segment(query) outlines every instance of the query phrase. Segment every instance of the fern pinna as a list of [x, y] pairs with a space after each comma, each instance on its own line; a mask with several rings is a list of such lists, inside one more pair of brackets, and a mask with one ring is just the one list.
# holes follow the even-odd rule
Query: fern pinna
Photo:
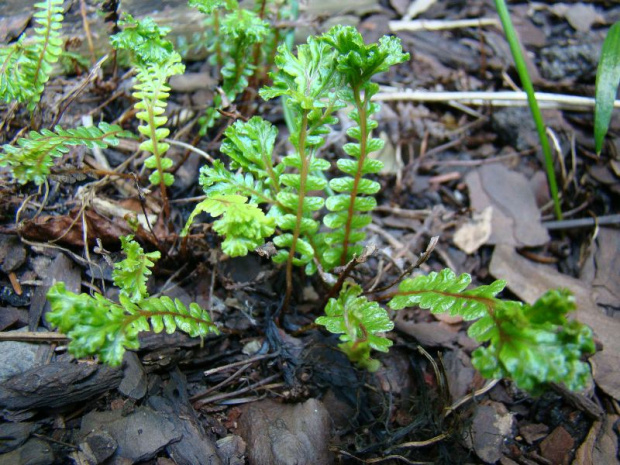
[[146, 282], [155, 261], [161, 257], [159, 252], [145, 253], [141, 247], [134, 241], [132, 236], [121, 237], [121, 243], [127, 258], [115, 265], [113, 275], [114, 283], [120, 287], [119, 302], [114, 302], [100, 294], [76, 294], [67, 290], [62, 282], [54, 284], [49, 291], [47, 296], [52, 310], [45, 316], [52, 327], [56, 327], [70, 339], [69, 350], [75, 357], [97, 355], [101, 361], [114, 366], [121, 364], [126, 349], [138, 350], [139, 346], [138, 333], [145, 331], [153, 331], [158, 333], [165, 329], [168, 334], [178, 329], [194, 337], [204, 337], [211, 333], [218, 333], [217, 328], [211, 320], [209, 313], [194, 303], [187, 307], [177, 299], [173, 300], [167, 297], [150, 297], [147, 291]]
[[7, 102], [15, 101], [27, 103], [29, 111], [33, 111], [38, 103], [51, 74], [53, 64], [57, 62], [63, 50], [63, 41], [60, 35], [63, 18], [63, 0], [45, 0], [34, 5], [36, 11], [33, 16], [35, 23], [33, 36], [23, 36], [15, 43], [8, 46], [0, 47], [0, 100]]

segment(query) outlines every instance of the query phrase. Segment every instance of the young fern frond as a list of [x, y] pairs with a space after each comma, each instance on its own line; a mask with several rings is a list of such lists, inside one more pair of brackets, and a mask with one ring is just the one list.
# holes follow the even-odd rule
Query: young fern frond
[[27, 102], [29, 111], [33, 111], [38, 103], [51, 74], [53, 64], [57, 62], [62, 53], [63, 43], [60, 33], [63, 19], [63, 0], [46, 0], [34, 5], [36, 11], [33, 17], [35, 21], [34, 32], [35, 34], [31, 37], [22, 36], [17, 42], [8, 46], [0, 47], [0, 100], [8, 103], [9, 101]]
[[348, 356], [351, 361], [372, 372], [377, 370], [380, 366], [379, 361], [370, 358], [370, 353], [372, 349], [387, 353], [393, 342], [386, 338], [384, 333], [392, 330], [394, 326], [386, 310], [379, 306], [378, 302], [369, 302], [366, 297], [360, 295], [362, 291], [361, 287], [347, 282], [343, 287], [337, 299], [333, 298], [329, 300], [325, 309], [325, 315], [316, 319], [317, 324], [325, 326], [328, 331], [335, 334], [342, 334], [339, 339], [344, 342], [338, 346]]
[[31, 131], [28, 136], [18, 139], [17, 146], [4, 145], [0, 154], [0, 166], [12, 166], [12, 176], [21, 183], [32, 181], [39, 185], [44, 183], [55, 159], [70, 151], [69, 146], [85, 146], [92, 149], [96, 147], [105, 148], [119, 144], [119, 138], [134, 136], [129, 132], [125, 131], [120, 127], [101, 122], [98, 127], [81, 127], [73, 129], [63, 129], [57, 126], [54, 131], [44, 129], [39, 132]]
[[121, 294], [127, 297], [130, 301], [135, 303], [144, 299], [148, 294], [146, 285], [148, 278], [152, 273], [150, 268], [154, 267], [154, 261], [157, 261], [161, 256], [160, 252], [145, 253], [138, 243], [133, 240], [133, 235], [120, 237], [121, 247], [126, 255], [126, 259], [114, 265], [114, 274], [113, 276], [114, 284], [121, 289]]
[[144, 123], [138, 127], [139, 132], [147, 138], [139, 148], [152, 154], [144, 163], [147, 168], [155, 170], [149, 177], [150, 182], [161, 187], [163, 199], [165, 196], [165, 187], [173, 184], [175, 176], [165, 171], [172, 167], [173, 163], [171, 159], [165, 158], [165, 154], [169, 148], [169, 144], [162, 141], [170, 134], [169, 129], [163, 127], [169, 119], [164, 115], [170, 88], [167, 83], [171, 76], [184, 73], [185, 66], [180, 62], [180, 57], [175, 56], [165, 63], [139, 67], [134, 87], [136, 91], [132, 94], [138, 101], [135, 106], [138, 111], [135, 117]]
[[220, 33], [227, 38], [228, 45], [228, 53], [231, 59], [225, 63], [221, 70], [223, 81], [222, 89], [231, 101], [248, 86], [248, 79], [254, 74], [255, 66], [249, 59], [253, 46], [262, 42], [270, 30], [269, 24], [258, 16], [255, 12], [241, 8], [237, 9], [229, 13], [222, 19]]
[[323, 145], [325, 136], [329, 131], [329, 126], [338, 122], [333, 113], [344, 106], [334, 89], [339, 86], [339, 76], [336, 70], [335, 51], [325, 43], [310, 36], [307, 43], [298, 47], [297, 58], [284, 46], [279, 46], [276, 64], [279, 70], [272, 74], [273, 86], [261, 89], [260, 94], [264, 98], [286, 97], [284, 102], [293, 117], [294, 128], [289, 139], [295, 151], [284, 158], [282, 163], [294, 171], [280, 177], [281, 181], [286, 187], [277, 194], [276, 198], [283, 208], [277, 212], [277, 224], [280, 229], [287, 232], [276, 237], [273, 242], [280, 249], [273, 259], [277, 263], [286, 262], [287, 292], [285, 299], [287, 303], [292, 289], [292, 266], [306, 266], [307, 272], [311, 273], [316, 269], [313, 260], [316, 256], [311, 237], [318, 230], [319, 224], [313, 217], [314, 213], [322, 208], [324, 201], [322, 197], [308, 195], [312, 191], [324, 190], [327, 183], [325, 178], [314, 174], [329, 168], [329, 162], [317, 157], [319, 148]]
[[131, 60], [136, 66], [140, 67], [157, 64], [163, 64], [169, 61], [174, 57], [178, 55], [175, 51], [173, 45], [166, 37], [171, 29], [167, 27], [159, 26], [151, 17], [146, 17], [140, 20], [135, 20], [130, 14], [125, 14], [122, 21], [119, 21], [119, 25], [123, 27], [122, 31], [110, 37], [110, 41], [115, 50], [127, 50], [131, 55]]
[[7, 103], [14, 101], [23, 102], [27, 100], [28, 92], [32, 87], [24, 74], [23, 65], [25, 58], [25, 51], [22, 37], [16, 42], [6, 46], [0, 46], [0, 101]]
[[341, 94], [344, 101], [354, 108], [349, 115], [357, 125], [347, 130], [347, 135], [357, 142], [343, 145], [344, 150], [352, 159], [340, 159], [337, 163], [338, 168], [348, 176], [330, 180], [330, 186], [338, 195], [331, 196], [326, 202], [326, 208], [332, 212], [324, 217], [324, 224], [335, 231], [325, 235], [324, 241], [329, 247], [322, 256], [326, 268], [330, 269], [337, 265], [343, 265], [362, 252], [362, 247], [359, 243], [366, 237], [362, 229], [372, 222], [369, 212], [376, 208], [376, 201], [372, 195], [379, 191], [380, 185], [375, 181], [363, 178], [364, 175], [378, 173], [383, 166], [382, 162], [368, 158], [369, 154], [382, 148], [383, 140], [371, 137], [371, 133], [378, 123], [372, 119], [372, 115], [378, 112], [380, 106], [371, 102], [372, 96], [378, 92], [379, 86], [371, 82], [374, 75], [386, 71], [392, 66], [407, 60], [410, 56], [402, 51], [400, 40], [394, 37], [383, 37], [378, 44], [366, 45], [360, 33], [353, 27], [336, 26], [321, 38], [337, 51], [338, 71], [343, 76], [344, 86]]
[[240, 172], [233, 173], [228, 170], [220, 160], [215, 160], [212, 167], [204, 166], [201, 170], [199, 181], [206, 195], [209, 197], [220, 195], [238, 194], [249, 197], [249, 203], [257, 205], [262, 203], [273, 204], [277, 202], [270, 189], [264, 185], [263, 181], [256, 181], [251, 173], [244, 174]]
[[246, 203], [248, 198], [240, 195], [232, 194], [228, 195], [215, 195], [200, 202], [191, 214], [181, 235], [186, 235], [196, 215], [206, 212], [215, 217], [223, 216], [213, 223], [213, 230], [225, 238], [222, 244], [222, 251], [231, 257], [242, 256], [264, 244], [264, 239], [272, 235], [275, 229], [275, 220], [265, 215], [262, 210], [255, 205]]
[[259, 117], [253, 117], [247, 122], [238, 121], [226, 129], [225, 138], [219, 150], [231, 159], [230, 168], [234, 170], [241, 168], [244, 172], [252, 174], [254, 178], [265, 182], [269, 187], [274, 197], [280, 190], [281, 177], [285, 167], [281, 164], [274, 166], [273, 159], [273, 152], [278, 130], [270, 123]]
[[153, 155], [143, 162], [147, 168], [154, 170], [148, 179], [152, 184], [160, 187], [161, 194], [165, 215], [168, 211], [166, 187], [173, 184], [174, 176], [166, 171], [172, 167], [173, 163], [171, 159], [164, 157], [170, 145], [162, 141], [171, 133], [167, 128], [163, 127], [167, 122], [165, 111], [170, 88], [167, 84], [170, 77], [184, 72], [185, 68], [178, 53], [174, 51], [172, 43], [164, 38], [170, 29], [159, 27], [150, 17], [137, 22], [129, 14], [123, 22], [124, 30], [111, 38], [112, 45], [119, 49], [125, 49], [131, 51], [137, 72], [134, 96], [138, 101], [134, 107], [138, 110], [136, 117], [143, 123], [138, 128], [139, 132], [147, 138], [139, 147]]
[[114, 302], [101, 295], [76, 294], [66, 290], [64, 283], [60, 282], [53, 285], [47, 295], [52, 310], [46, 316], [49, 323], [70, 338], [69, 350], [76, 358], [95, 355], [103, 362], [115, 366], [120, 365], [126, 349], [135, 350], [139, 349], [138, 334], [143, 331], [153, 331], [158, 333], [165, 329], [170, 334], [178, 328], [193, 337], [204, 337], [212, 332], [217, 334], [218, 330], [211, 320], [208, 312], [192, 302], [188, 309], [182, 302], [165, 297], [149, 297], [146, 291], [145, 282], [152, 266], [159, 257], [158, 252], [145, 254], [138, 244], [133, 241], [131, 236], [120, 238], [127, 258], [115, 266], [113, 274], [114, 281], [120, 286], [119, 304]]
[[36, 23], [34, 41], [31, 47], [26, 48], [27, 59], [24, 63], [24, 73], [32, 85], [28, 106], [29, 111], [33, 111], [39, 101], [45, 86], [51, 74], [53, 64], [57, 62], [62, 52], [63, 41], [60, 34], [63, 18], [63, 0], [46, 0], [34, 5], [38, 10], [34, 15]]
[[405, 280], [399, 285], [399, 289], [388, 305], [395, 310], [416, 306], [429, 309], [434, 313], [448, 312], [452, 315], [460, 315], [466, 320], [477, 320], [468, 330], [469, 336], [488, 345], [475, 350], [472, 355], [472, 364], [487, 378], [509, 377], [521, 388], [534, 393], [541, 392], [548, 383], [563, 382], [571, 389], [580, 389], [585, 386], [590, 372], [587, 363], [582, 361], [583, 355], [593, 353], [595, 348], [590, 328], [576, 321], [567, 319], [567, 314], [575, 309], [574, 297], [567, 291], [559, 290], [549, 291], [531, 306], [520, 302], [499, 300], [496, 296], [505, 286], [505, 281], [496, 281], [490, 285], [466, 290], [472, 279], [466, 274], [457, 277], [451, 270], [446, 269], [440, 272]]

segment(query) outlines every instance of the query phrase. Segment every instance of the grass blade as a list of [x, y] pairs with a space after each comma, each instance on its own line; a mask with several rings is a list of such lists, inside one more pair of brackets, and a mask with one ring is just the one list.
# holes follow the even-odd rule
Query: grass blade
[[597, 72], [596, 85], [596, 95], [594, 131], [596, 149], [597, 155], [601, 152], [605, 136], [607, 132], [611, 118], [618, 87], [620, 83], [620, 22], [616, 22], [609, 30], [606, 38], [602, 47], [600, 60]]
[[558, 220], [562, 219], [562, 214], [559, 201], [558, 190], [553, 164], [553, 159], [549, 143], [546, 134], [544, 121], [541, 113], [534, 93], [534, 89], [528, 73], [525, 61], [523, 57], [520, 44], [511, 20], [511, 18], [505, 0], [495, 0], [496, 8], [502, 24], [507, 41], [508, 41], [516, 68], [523, 87], [528, 97], [528, 102], [536, 127], [544, 157], [547, 177], [549, 187], [554, 204], [555, 213]]

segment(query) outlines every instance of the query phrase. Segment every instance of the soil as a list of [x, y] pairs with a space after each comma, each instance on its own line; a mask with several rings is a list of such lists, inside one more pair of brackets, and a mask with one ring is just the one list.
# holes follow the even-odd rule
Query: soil
[[[369, 42], [395, 29], [413, 6], [427, 5], [414, 19], [426, 20], [421, 30], [396, 32], [412, 60], [381, 76], [377, 134], [387, 142], [379, 155], [386, 168], [375, 177], [382, 187], [367, 238], [374, 251], [353, 273], [364, 288], [387, 286], [429, 248], [430, 254], [414, 273], [426, 273], [448, 267], [482, 285], [503, 278], [509, 283], [503, 297], [531, 302], [552, 286], [571, 289], [578, 304], [577, 318], [594, 328], [598, 352], [589, 359], [594, 377], [586, 391], [574, 393], [556, 384], [540, 397], [532, 397], [507, 380], [485, 380], [471, 366], [471, 354], [478, 344], [466, 336], [467, 322], [414, 308], [396, 314], [392, 351], [377, 356], [382, 368], [372, 374], [354, 367], [337, 348], [337, 338], [311, 324], [322, 312], [328, 290], [318, 277], [295, 273], [292, 302], [284, 312], [285, 270], [259, 254], [232, 259], [222, 254], [209, 217], [203, 214], [187, 240], [178, 236], [201, 192], [197, 180], [204, 158], [182, 147], [172, 146], [176, 181], [170, 189], [170, 213], [165, 221], [159, 189], [150, 189], [136, 140], [97, 152], [76, 147], [57, 161], [46, 185], [17, 184], [6, 167], [0, 173], [0, 464], [246, 464], [401, 463], [618, 464], [618, 421], [620, 413], [620, 229], [620, 114], [615, 110], [602, 155], [594, 154], [593, 105], [541, 104], [554, 152], [564, 220], [555, 220], [538, 139], [527, 106], [510, 106], [494, 94], [516, 88], [518, 81], [507, 43], [497, 23], [432, 30], [428, 21], [450, 22], [464, 19], [497, 18], [492, 0], [449, 1], [357, 0], [345, 4], [317, 1], [301, 7], [295, 28], [298, 42], [337, 23], [356, 25]], [[223, 333], [200, 341], [181, 334], [141, 334], [139, 351], [126, 353], [122, 368], [111, 368], [90, 360], [75, 360], [67, 351], [67, 339], [49, 329], [45, 295], [53, 282], [64, 281], [68, 290], [118, 296], [111, 279], [112, 263], [121, 259], [119, 237], [130, 232], [125, 216], [147, 214], [152, 221], [135, 234], [145, 249], [162, 252], [148, 289], [208, 309]], [[600, 47], [610, 26], [620, 19], [620, 6], [611, 1], [570, 3], [511, 3], [510, 8], [537, 91], [592, 98]], [[136, 131], [130, 76], [121, 62], [94, 73], [69, 58], [55, 72], [34, 115], [11, 103], [0, 107], [0, 141], [11, 145], [28, 127], [77, 127], [89, 116]], [[236, 119], [259, 114], [280, 128], [277, 157], [287, 153], [286, 126], [279, 102], [262, 102], [251, 88], [244, 101], [233, 102], [215, 128], [200, 137], [198, 119], [210, 105], [219, 80], [203, 50], [191, 51], [185, 76], [172, 80], [169, 107], [171, 136], [219, 158], [223, 130]], [[91, 59], [79, 6], [90, 24], [95, 58], [107, 53], [108, 29], [95, 1], [66, 2], [67, 26], [63, 33], [69, 49]], [[148, 14], [171, 27], [175, 42], [194, 41], [202, 26], [200, 15], [179, 2], [127, 2], [122, 7], [140, 17]], [[10, 1], [0, 5], [0, 41], [9, 42], [31, 27], [32, 2]], [[342, 153], [347, 120], [343, 113], [341, 127], [328, 136], [324, 153], [331, 162]], [[452, 92], [485, 92], [485, 101], [457, 100]], [[133, 156], [116, 178], [104, 176]], [[392, 95], [403, 89], [428, 91], [423, 95]]]

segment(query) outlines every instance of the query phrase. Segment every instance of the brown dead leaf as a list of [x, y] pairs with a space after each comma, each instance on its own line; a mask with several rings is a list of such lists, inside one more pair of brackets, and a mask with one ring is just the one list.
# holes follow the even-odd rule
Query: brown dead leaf
[[452, 326], [442, 322], [418, 322], [406, 319], [406, 311], [399, 311], [394, 321], [396, 329], [415, 338], [422, 346], [429, 347], [454, 347], [459, 335], [457, 326]]
[[528, 246], [539, 246], [545, 244], [549, 239], [548, 232], [541, 224], [540, 212], [537, 207], [535, 198], [528, 181], [522, 174], [512, 171], [500, 164], [488, 164], [468, 173], [465, 179], [468, 186], [472, 208], [476, 211], [482, 211], [489, 206], [493, 207], [492, 228], [490, 236], [486, 243], [491, 244], [505, 244], [519, 247]]
[[600, 305], [602, 305], [620, 310], [620, 230], [609, 228], [600, 228], [598, 235], [596, 239], [593, 254], [594, 276], [591, 283], [596, 291], [596, 302]]
[[[19, 226], [20, 235], [29, 240], [37, 242], [49, 242], [54, 241], [60, 244], [76, 247], [84, 247], [82, 216], [78, 209], [73, 209], [68, 215], [58, 216], [39, 216], [32, 220], [23, 221]], [[124, 228], [91, 210], [85, 210], [84, 217], [87, 227], [89, 245], [94, 246], [96, 242], [96, 237], [100, 239], [104, 246], [118, 243], [120, 236], [130, 233], [129, 228]]]
[[454, 234], [453, 239], [455, 245], [468, 254], [472, 254], [488, 241], [491, 236], [492, 230], [492, 226], [493, 206], [488, 206], [480, 212], [474, 212], [470, 221], [462, 225]]

